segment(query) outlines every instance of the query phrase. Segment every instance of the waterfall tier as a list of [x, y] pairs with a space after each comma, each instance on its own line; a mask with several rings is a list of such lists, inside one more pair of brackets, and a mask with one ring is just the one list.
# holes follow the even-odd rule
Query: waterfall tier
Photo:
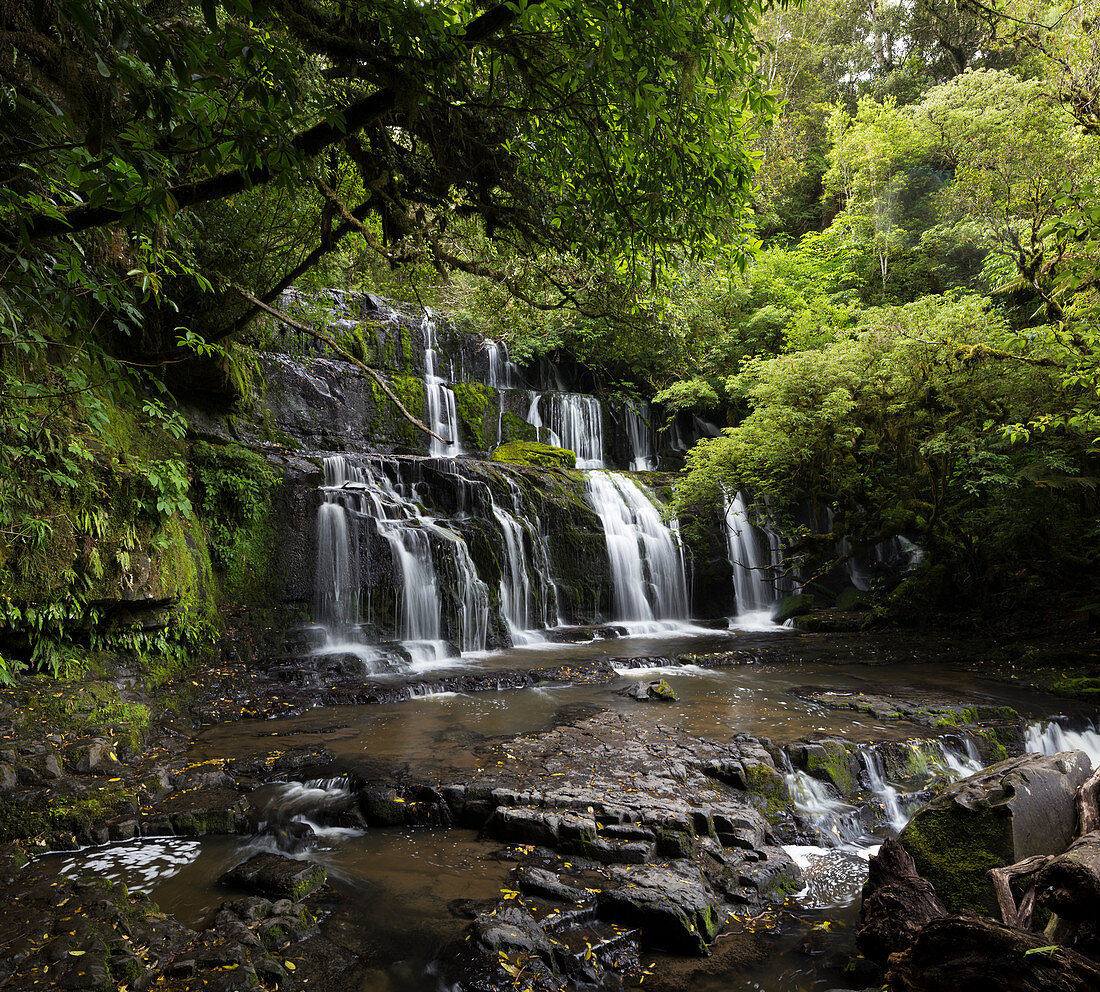
[[621, 474], [597, 472], [588, 477], [588, 496], [602, 522], [615, 592], [617, 619], [627, 621], [651, 621], [665, 619], [687, 619], [689, 612], [686, 572], [683, 550], [675, 527], [665, 522], [651, 499], [635, 481]]

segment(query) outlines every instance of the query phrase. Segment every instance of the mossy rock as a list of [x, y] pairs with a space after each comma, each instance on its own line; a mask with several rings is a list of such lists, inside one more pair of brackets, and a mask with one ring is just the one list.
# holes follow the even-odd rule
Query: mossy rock
[[657, 699], [665, 701], [677, 701], [677, 696], [674, 690], [664, 678], [649, 686], [649, 695]]
[[817, 741], [806, 747], [806, 769], [813, 777], [830, 782], [845, 796], [857, 791], [858, 783], [853, 768], [853, 757], [850, 751], [850, 745], [840, 741]]
[[997, 916], [999, 907], [987, 871], [1040, 854], [1061, 853], [1073, 837], [1076, 823], [1075, 793], [1088, 776], [1091, 767], [1086, 756], [1078, 752], [1063, 756], [1026, 757], [1006, 760], [952, 786], [917, 811], [898, 838], [913, 857], [919, 874], [933, 884], [938, 896], [952, 912], [972, 911], [987, 916]]
[[506, 411], [501, 415], [500, 424], [500, 441], [502, 445], [514, 441], [523, 441], [530, 442], [537, 441], [537, 430], [535, 426], [514, 413]]
[[494, 388], [480, 383], [470, 382], [453, 383], [452, 387], [455, 397], [456, 411], [462, 442], [478, 450], [487, 450], [494, 439], [490, 430], [490, 422], [495, 420], [495, 412], [497, 405], [497, 394]]
[[534, 466], [546, 468], [576, 468], [576, 453], [570, 450], [533, 441], [513, 441], [501, 445], [494, 450], [490, 457], [492, 461]]
[[775, 610], [773, 617], [776, 623], [783, 623], [790, 619], [809, 613], [815, 608], [815, 600], [813, 595], [808, 593], [798, 593], [786, 597], [780, 601]]

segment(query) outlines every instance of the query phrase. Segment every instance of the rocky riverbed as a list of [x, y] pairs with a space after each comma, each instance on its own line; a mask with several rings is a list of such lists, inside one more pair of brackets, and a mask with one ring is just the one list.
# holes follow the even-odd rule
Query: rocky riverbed
[[[678, 987], [738, 988], [736, 975], [764, 960], [808, 883], [801, 845], [822, 845], [822, 822], [803, 792], [817, 790], [859, 832], [890, 831], [884, 796], [911, 809], [942, 791], [952, 777], [943, 757], [970, 754], [983, 765], [1023, 750], [1029, 721], [1065, 707], [1050, 697], [923, 664], [939, 645], [868, 639], [863, 660], [894, 665], [851, 664], [860, 639], [848, 635], [736, 636], [716, 633], [656, 655], [649, 645], [604, 638], [528, 665], [489, 662], [399, 682], [355, 672], [347, 658], [314, 655], [228, 662], [189, 677], [173, 690], [178, 712], [160, 708], [153, 737], [139, 749], [122, 722], [37, 719], [12, 696], [0, 759], [5, 850], [1, 871], [10, 896], [0, 919], [5, 988], [317, 988], [339, 981], [363, 988], [422, 988], [434, 981], [464, 989]], [[330, 852], [374, 837], [411, 857], [458, 843], [463, 857], [440, 856], [447, 898], [420, 923], [364, 917], [360, 881]], [[221, 852], [217, 869], [171, 868], [208, 894], [194, 912], [176, 914], [160, 892], [155, 843], [213, 845]], [[863, 957], [851, 940], [832, 953], [827, 974], [870, 985], [889, 964], [881, 953]], [[146, 875], [108, 870], [126, 851], [149, 856]], [[417, 934], [411, 960], [394, 948], [404, 934]], [[912, 837], [933, 813], [920, 812], [908, 829]], [[404, 716], [427, 730], [403, 736]], [[1068, 796], [1088, 771], [1077, 762]]]

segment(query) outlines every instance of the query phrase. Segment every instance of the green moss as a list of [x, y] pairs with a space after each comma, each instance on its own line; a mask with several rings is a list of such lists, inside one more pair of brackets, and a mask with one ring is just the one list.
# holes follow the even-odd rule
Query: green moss
[[490, 455], [491, 461], [536, 466], [546, 468], [573, 468], [576, 463], [576, 454], [569, 450], [536, 442], [514, 441], [497, 447]]
[[[424, 381], [418, 377], [407, 375], [395, 375], [389, 380], [390, 388], [411, 415], [423, 421], [426, 402]], [[391, 402], [387, 401], [387, 418], [396, 425], [394, 433], [411, 449], [424, 449], [428, 442], [428, 436], [406, 420]]]
[[828, 780], [839, 789], [842, 794], [848, 795], [856, 791], [858, 786], [852, 771], [851, 755], [846, 745], [838, 741], [822, 741], [816, 743], [823, 749], [824, 755], [812, 749], [807, 751], [806, 761], [807, 771], [816, 778]]
[[214, 445], [201, 442], [191, 447], [192, 501], [207, 531], [210, 562], [221, 581], [221, 602], [258, 603], [271, 600], [276, 593], [277, 576], [272, 563], [276, 548], [277, 534], [274, 517], [274, 494], [281, 480], [274, 468], [258, 454], [236, 444]]
[[1014, 850], [1009, 816], [987, 807], [972, 811], [947, 799], [935, 801], [919, 809], [898, 838], [913, 857], [919, 874], [932, 884], [941, 900], [953, 912], [972, 911], [981, 915], [996, 916], [998, 909], [993, 887], [986, 874], [990, 869], [1014, 863]]
[[453, 384], [456, 406], [456, 413], [463, 442], [468, 446], [481, 450], [487, 450], [491, 445], [495, 431], [490, 432], [490, 424], [495, 427], [495, 416], [491, 416], [497, 408], [497, 391], [489, 386], [473, 382]]
[[649, 687], [649, 695], [658, 699], [666, 701], [676, 701], [677, 697], [676, 693], [664, 678]]
[[74, 835], [78, 838], [86, 838], [91, 828], [117, 816], [134, 811], [136, 807], [135, 796], [125, 788], [108, 785], [68, 795], [52, 795], [44, 805], [29, 804], [21, 800], [7, 799], [0, 801], [0, 842], [41, 837], [51, 846], [58, 841], [63, 843], [66, 835]]
[[510, 412], [504, 412], [500, 419], [500, 441], [502, 445], [514, 441], [537, 441], [537, 430], [531, 423]]
[[790, 802], [790, 794], [783, 776], [774, 768], [764, 764], [746, 761], [743, 765], [745, 785], [749, 797], [762, 811], [768, 819], [774, 822], [779, 816], [786, 812]]
[[1050, 687], [1053, 692], [1071, 697], [1091, 699], [1100, 697], [1100, 678], [1085, 676], [1078, 676], [1074, 677], [1064, 677], [1053, 682]]

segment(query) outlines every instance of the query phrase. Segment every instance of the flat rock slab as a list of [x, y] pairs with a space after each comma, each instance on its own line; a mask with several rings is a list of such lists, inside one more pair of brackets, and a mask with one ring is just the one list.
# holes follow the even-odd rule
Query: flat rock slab
[[649, 946], [682, 954], [706, 955], [710, 944], [717, 934], [724, 916], [720, 897], [709, 886], [697, 865], [686, 861], [675, 861], [665, 866], [645, 865], [611, 869], [610, 876], [614, 886], [603, 890], [598, 897], [601, 915], [639, 927]]
[[289, 899], [298, 901], [322, 887], [327, 879], [327, 872], [322, 866], [308, 862], [296, 860], [272, 853], [256, 855], [222, 875], [219, 880], [222, 884], [254, 893], [270, 899]]

